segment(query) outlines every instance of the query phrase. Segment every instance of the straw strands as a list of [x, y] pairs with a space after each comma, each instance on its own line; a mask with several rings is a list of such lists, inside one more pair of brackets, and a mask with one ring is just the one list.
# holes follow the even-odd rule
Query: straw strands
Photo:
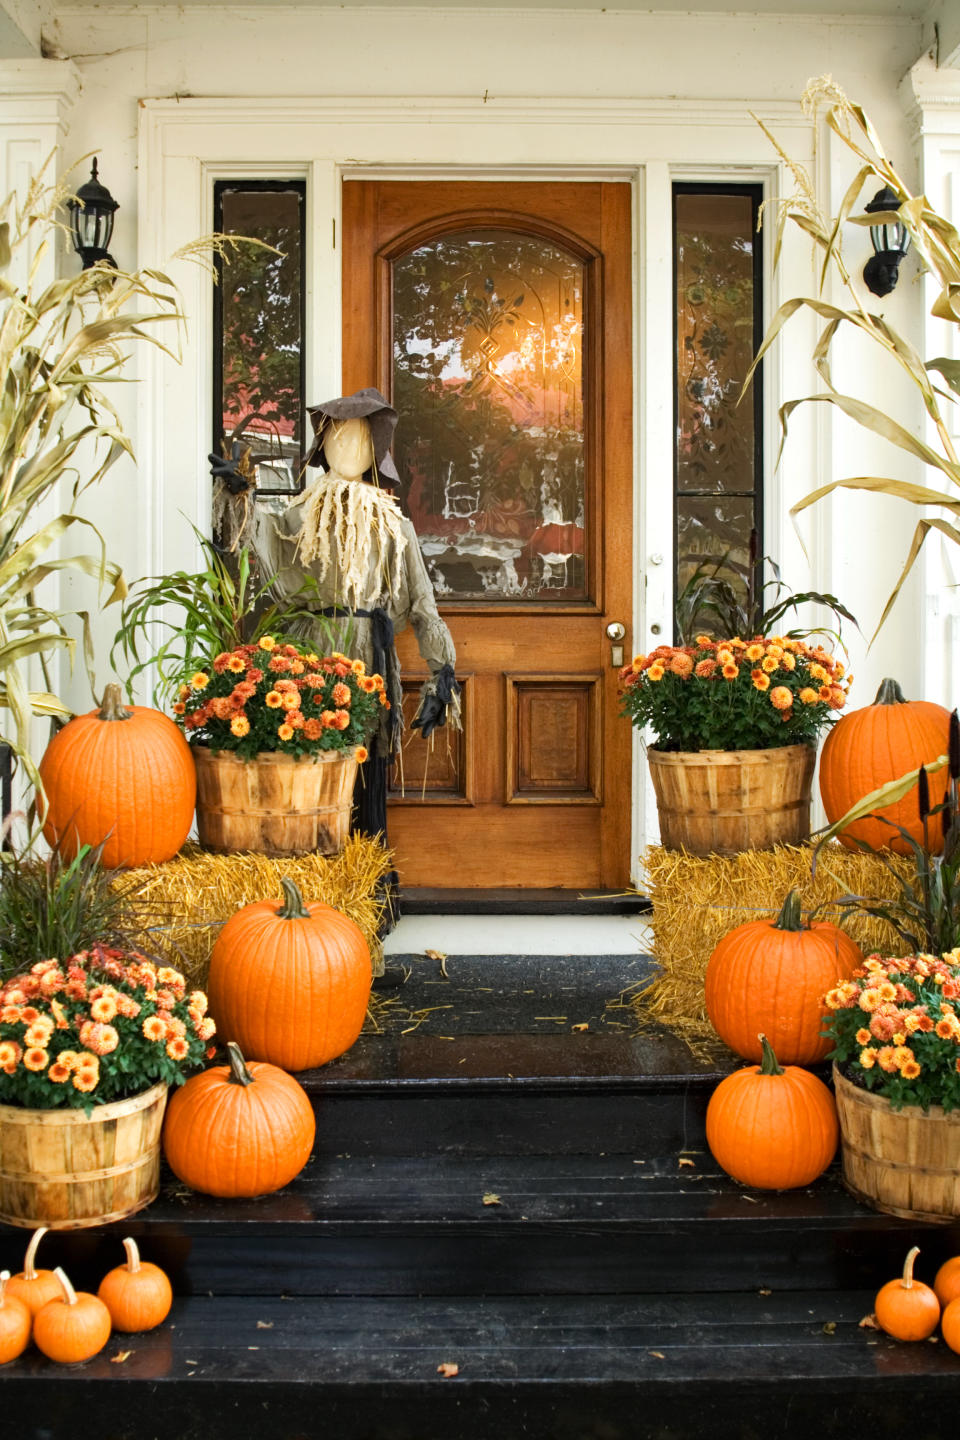
[[[844, 912], [829, 902], [846, 893], [891, 898], [897, 893], [895, 878], [876, 855], [849, 851], [837, 844], [821, 849], [815, 876], [811, 876], [813, 846], [778, 846], [771, 850], [749, 850], [732, 857], [698, 857], [661, 847], [650, 847], [640, 859], [653, 911], [648, 918], [653, 937], [652, 952], [660, 971], [654, 980], [635, 995], [631, 1003], [640, 1022], [658, 1021], [690, 1037], [713, 1035], [704, 1006], [704, 973], [713, 950], [724, 934], [749, 921], [776, 916], [789, 889], [798, 889], [804, 913], [822, 905], [815, 918], [839, 923]], [[863, 951], [893, 954], [902, 950], [902, 943], [891, 926], [870, 916], [845, 912], [844, 929]], [[912, 859], [891, 854], [884, 858], [900, 875], [908, 876], [913, 868]]]
[[315, 853], [277, 859], [254, 853], [213, 854], [188, 844], [173, 860], [124, 873], [124, 883], [139, 881], [144, 930], [144, 948], [184, 972], [192, 986], [204, 986], [211, 952], [222, 924], [242, 906], [274, 897], [282, 901], [281, 878], [288, 875], [297, 885], [305, 900], [320, 901], [348, 915], [360, 928], [369, 945], [376, 974], [383, 952], [377, 932], [383, 912], [383, 901], [375, 897], [380, 883], [392, 867], [392, 855], [376, 839], [354, 834], [338, 855], [327, 857]]

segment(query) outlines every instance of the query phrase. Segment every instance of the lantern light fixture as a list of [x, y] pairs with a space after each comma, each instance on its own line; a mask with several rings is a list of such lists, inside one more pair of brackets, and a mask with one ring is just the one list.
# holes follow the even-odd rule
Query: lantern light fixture
[[116, 269], [116, 263], [108, 250], [113, 228], [115, 212], [119, 207], [107, 188], [99, 181], [96, 156], [94, 156], [90, 178], [66, 204], [70, 214], [73, 245], [83, 262], [83, 269], [89, 268], [102, 261]]
[[[864, 266], [863, 277], [868, 289], [880, 298], [892, 293], [897, 283], [899, 266], [910, 247], [910, 235], [906, 226], [898, 220], [869, 226], [874, 253]], [[888, 186], [884, 186], [865, 207], [865, 213], [872, 214], [899, 210], [900, 204], [899, 196]]]

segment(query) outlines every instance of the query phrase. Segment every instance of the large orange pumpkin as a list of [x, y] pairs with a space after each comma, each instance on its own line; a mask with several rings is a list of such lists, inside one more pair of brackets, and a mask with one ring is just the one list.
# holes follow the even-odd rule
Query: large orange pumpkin
[[781, 1067], [766, 1038], [762, 1036], [763, 1063], [736, 1071], [721, 1082], [709, 1100], [706, 1122], [707, 1141], [712, 1155], [726, 1172], [742, 1183], [758, 1189], [789, 1189], [809, 1184], [828, 1167], [837, 1149], [839, 1129], [834, 1099], [826, 1085], [810, 1072], [795, 1066]]
[[752, 921], [735, 928], [719, 942], [710, 959], [705, 976], [705, 1002], [708, 1015], [721, 1039], [738, 1054], [754, 1062], [761, 1059], [760, 1031], [766, 1034], [782, 1063], [813, 1064], [827, 1055], [832, 1043], [820, 1035], [824, 1015], [823, 996], [842, 979], [847, 979], [864, 959], [859, 949], [841, 929], [826, 922], [803, 922], [799, 896], [791, 890], [777, 919]]
[[49, 805], [43, 834], [69, 861], [83, 844], [104, 844], [103, 864], [108, 868], [166, 861], [176, 854], [186, 839], [192, 823], [196, 796], [196, 772], [189, 746], [173, 721], [159, 711], [143, 706], [124, 707], [119, 685], [107, 685], [101, 709], [73, 719], [53, 737], [41, 761], [40, 772]]
[[369, 948], [359, 927], [347, 916], [321, 902], [304, 902], [293, 880], [283, 878], [284, 902], [264, 901], [245, 906], [225, 923], [212, 953], [207, 988], [210, 1006], [219, 1034], [236, 1040], [245, 1054], [293, 1072], [319, 1066], [344, 1053], [359, 1036], [368, 1007], [372, 976]]
[[[847, 714], [839, 720], [826, 739], [821, 756], [819, 782], [824, 808], [831, 825], [875, 789], [927, 764], [948, 750], [949, 711], [934, 702], [906, 701], [896, 680], [884, 679], [873, 704]], [[874, 849], [886, 849], [905, 854], [911, 853], [907, 841], [882, 820], [871, 817], [851, 823], [837, 837], [848, 848], [857, 849], [857, 839]], [[917, 843], [924, 841], [915, 788], [900, 801], [875, 813], [908, 831]], [[945, 769], [929, 777], [930, 803], [934, 807], [943, 801], [949, 779]], [[931, 849], [942, 848], [942, 828], [936, 823], [928, 826]]]
[[163, 1135], [164, 1154], [175, 1175], [196, 1191], [222, 1197], [256, 1197], [281, 1189], [300, 1173], [310, 1156], [315, 1136], [315, 1115], [305, 1091], [293, 1077], [273, 1065], [254, 1062], [247, 1066], [237, 1045], [229, 1043], [230, 1065], [215, 1066], [191, 1078], [171, 1097], [167, 1109]]

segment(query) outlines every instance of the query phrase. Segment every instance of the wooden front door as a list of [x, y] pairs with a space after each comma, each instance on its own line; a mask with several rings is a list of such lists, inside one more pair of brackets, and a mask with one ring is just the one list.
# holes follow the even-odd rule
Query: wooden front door
[[[629, 657], [632, 602], [632, 317], [630, 187], [621, 183], [350, 181], [343, 182], [344, 394], [375, 383], [400, 412], [394, 452], [401, 478], [399, 499], [414, 521], [443, 615], [454, 637], [463, 708], [463, 731], [437, 730], [429, 743], [408, 729], [389, 803], [389, 837], [404, 884], [458, 888], [619, 887], [630, 874], [631, 728], [618, 712], [616, 654], [605, 627], [623, 625], [623, 657]], [[398, 637], [409, 723], [424, 672], [410, 631]]]

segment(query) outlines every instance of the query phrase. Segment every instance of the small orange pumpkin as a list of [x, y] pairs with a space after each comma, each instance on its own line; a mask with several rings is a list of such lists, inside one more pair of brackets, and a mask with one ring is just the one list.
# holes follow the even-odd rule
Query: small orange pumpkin
[[40, 1308], [51, 1299], [59, 1299], [63, 1293], [53, 1270], [38, 1270], [35, 1265], [37, 1249], [40, 1241], [48, 1232], [48, 1227], [40, 1227], [32, 1233], [25, 1256], [23, 1271], [11, 1277], [7, 1286], [7, 1296], [15, 1296], [26, 1304], [32, 1316], [36, 1315]]
[[125, 1332], [141, 1332], [155, 1328], [165, 1320], [171, 1308], [173, 1296], [170, 1282], [164, 1271], [154, 1263], [141, 1261], [137, 1244], [133, 1238], [127, 1237], [122, 1242], [127, 1254], [127, 1262], [109, 1271], [98, 1286], [98, 1295], [108, 1308], [114, 1329]]
[[933, 1287], [942, 1308], [945, 1309], [954, 1300], [960, 1297], [960, 1255], [949, 1259], [940, 1266], [934, 1279]]
[[30, 1340], [32, 1320], [31, 1312], [25, 1303], [14, 1295], [7, 1294], [7, 1286], [10, 1279], [10, 1272], [4, 1270], [0, 1275], [0, 1366], [18, 1357], [26, 1348]]
[[905, 1260], [902, 1277], [888, 1282], [878, 1292], [875, 1303], [875, 1314], [877, 1322], [884, 1331], [895, 1338], [906, 1341], [922, 1341], [932, 1335], [940, 1319], [940, 1303], [933, 1289], [913, 1277], [914, 1264], [920, 1248], [915, 1246], [909, 1252]]
[[762, 1062], [731, 1073], [718, 1085], [709, 1102], [706, 1120], [707, 1141], [712, 1155], [728, 1174], [745, 1185], [761, 1189], [790, 1189], [809, 1184], [827, 1168], [836, 1152], [839, 1130], [834, 1098], [826, 1085], [810, 1072], [794, 1066], [781, 1067], [766, 1037], [761, 1035]]
[[960, 1354], [960, 1297], [949, 1302], [944, 1309], [941, 1318], [941, 1332], [945, 1343], [953, 1351]]
[[[906, 700], [896, 680], [886, 678], [882, 683], [872, 705], [845, 714], [828, 734], [821, 753], [819, 780], [824, 809], [831, 825], [874, 790], [929, 763], [948, 750], [949, 712], [937, 703]], [[854, 822], [837, 835], [840, 842], [850, 849], [858, 849], [857, 839], [874, 848], [910, 854], [910, 846], [891, 825], [872, 817]], [[915, 791], [910, 791], [900, 802], [877, 810], [876, 814], [908, 831], [918, 844], [924, 840]], [[944, 799], [949, 778], [945, 769], [929, 777], [930, 804], [935, 807]], [[942, 831], [938, 825], [928, 826], [930, 847], [942, 849]]]
[[72, 859], [81, 845], [104, 843], [102, 863], [107, 868], [163, 862], [175, 855], [187, 837], [193, 820], [196, 794], [196, 771], [190, 748], [172, 719], [149, 707], [124, 707], [119, 684], [106, 686], [101, 708], [74, 718], [52, 738], [39, 767], [49, 806], [43, 832], [49, 843], [56, 844], [66, 860]]
[[226, 1197], [252, 1197], [271, 1193], [287, 1185], [303, 1168], [311, 1154], [315, 1135], [315, 1117], [307, 1094], [293, 1077], [272, 1064], [252, 1062], [247, 1066], [236, 1043], [228, 1043], [229, 1065], [216, 1066], [190, 1078], [169, 1100], [162, 1140], [167, 1160], [176, 1176], [197, 1192]]
[[97, 1296], [84, 1292], [76, 1292], [63, 1270], [58, 1266], [55, 1271], [62, 1291], [60, 1298], [49, 1300], [34, 1318], [33, 1336], [37, 1347], [49, 1358], [59, 1363], [77, 1363], [87, 1360], [104, 1348], [111, 1335], [111, 1322], [109, 1310]]
[[720, 1038], [736, 1053], [757, 1063], [761, 1058], [760, 1033], [766, 1034], [781, 1063], [812, 1064], [825, 1057], [832, 1042], [820, 1035], [824, 1019], [823, 995], [864, 961], [856, 944], [838, 927], [826, 922], [803, 922], [798, 892], [790, 891], [776, 919], [752, 921], [734, 928], [714, 949], [705, 975], [705, 1002], [708, 1015]]
[[256, 902], [240, 909], [225, 924], [212, 952], [207, 987], [211, 1012], [220, 1034], [232, 1036], [246, 1055], [293, 1072], [320, 1066], [345, 1052], [359, 1036], [367, 1011], [372, 979], [369, 947], [359, 927], [347, 916], [320, 902], [305, 903], [294, 881], [283, 878], [284, 902], [278, 907], [276, 900]]

